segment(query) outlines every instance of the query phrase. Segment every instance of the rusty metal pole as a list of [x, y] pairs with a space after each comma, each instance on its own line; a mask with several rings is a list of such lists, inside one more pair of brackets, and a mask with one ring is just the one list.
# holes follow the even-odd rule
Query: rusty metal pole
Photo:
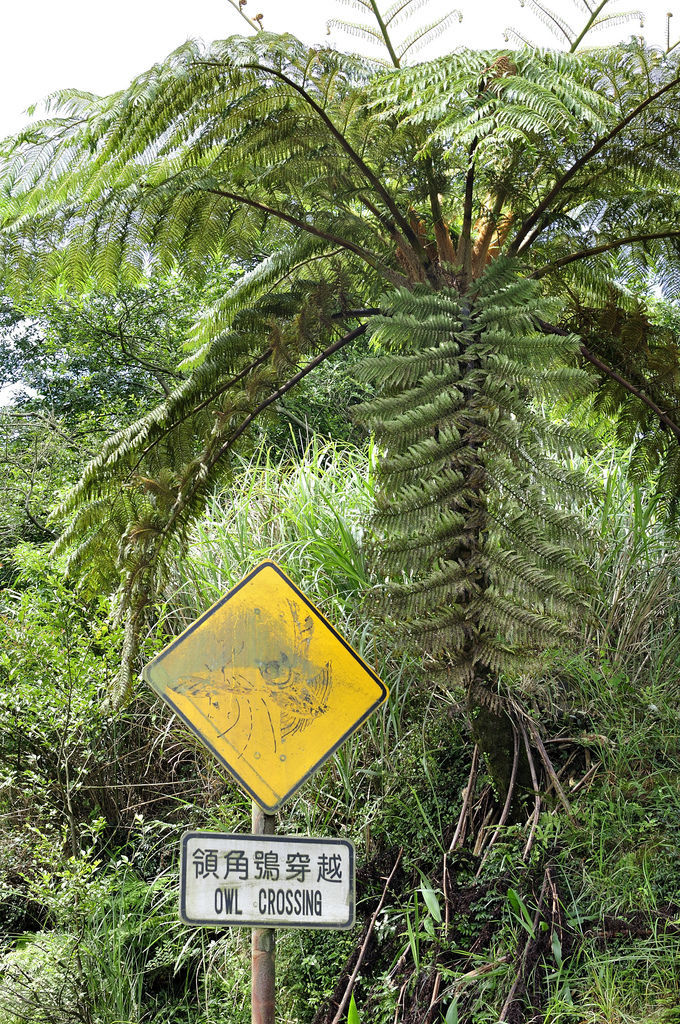
[[[251, 1024], [275, 1024], [275, 928], [254, 928], [252, 934], [252, 994], [251, 999], [252, 1009]], [[252, 807], [252, 831], [254, 835], [271, 835], [275, 833], [276, 816], [265, 813], [253, 800]]]

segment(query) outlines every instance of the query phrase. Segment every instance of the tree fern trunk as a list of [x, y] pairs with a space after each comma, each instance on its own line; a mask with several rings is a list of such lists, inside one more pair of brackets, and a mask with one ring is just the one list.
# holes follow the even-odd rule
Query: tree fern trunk
[[[560, 464], [562, 454], [584, 442], [574, 432], [541, 416], [531, 399], [559, 393], [563, 378], [583, 384], [585, 375], [557, 363], [578, 340], [544, 336], [534, 325], [543, 307], [536, 285], [520, 277], [516, 264], [499, 259], [463, 297], [455, 288], [434, 289], [421, 284], [395, 295], [388, 316], [377, 318], [370, 328], [381, 355], [364, 363], [364, 376], [381, 384], [379, 396], [359, 410], [363, 420], [373, 427], [384, 454], [380, 467], [375, 521], [377, 558], [386, 618], [403, 643], [421, 651], [428, 679], [439, 673], [447, 685], [461, 685], [465, 694], [474, 738], [483, 753], [499, 799], [505, 799], [515, 757], [516, 735], [508, 710], [499, 695], [500, 682], [516, 682], [544, 647], [566, 639], [581, 604], [583, 562], [575, 552], [586, 533], [575, 498], [586, 489], [583, 477]], [[517, 779], [528, 783], [526, 760], [518, 754]]]

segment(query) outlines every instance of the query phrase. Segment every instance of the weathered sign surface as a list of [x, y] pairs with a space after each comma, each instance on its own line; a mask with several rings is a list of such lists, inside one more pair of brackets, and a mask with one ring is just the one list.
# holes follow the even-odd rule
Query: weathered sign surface
[[388, 688], [276, 564], [267, 561], [256, 568], [145, 667], [143, 677], [222, 762], [251, 797], [265, 810], [273, 813], [388, 697]]
[[355, 874], [354, 847], [350, 841], [301, 837], [248, 835], [189, 831], [183, 836], [181, 846], [180, 917], [185, 924], [201, 926], [233, 925], [257, 927], [295, 927], [345, 929], [353, 926], [355, 913]]

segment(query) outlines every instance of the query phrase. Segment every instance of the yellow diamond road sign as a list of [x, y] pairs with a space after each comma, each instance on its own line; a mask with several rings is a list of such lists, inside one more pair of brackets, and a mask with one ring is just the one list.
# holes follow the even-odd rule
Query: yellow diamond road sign
[[263, 809], [273, 812], [386, 700], [389, 691], [378, 677], [274, 562], [263, 562], [147, 665], [142, 676], [208, 747]]

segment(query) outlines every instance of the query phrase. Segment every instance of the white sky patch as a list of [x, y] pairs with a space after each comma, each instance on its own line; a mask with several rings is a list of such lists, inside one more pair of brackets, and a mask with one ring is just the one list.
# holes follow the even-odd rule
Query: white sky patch
[[[250, 33], [248, 26], [224, 0], [117, 0], [116, 4], [95, 4], [90, 0], [27, 0], [23, 3], [4, 3], [2, 13], [3, 56], [0, 62], [0, 137], [13, 134], [26, 123], [25, 109], [56, 90], [71, 87], [103, 94], [125, 87], [132, 78], [160, 60], [188, 38], [217, 39], [236, 33]], [[483, 48], [503, 47], [503, 32], [509, 25], [541, 45], [555, 45], [557, 41], [518, 0], [459, 0], [450, 5], [438, 0], [431, 0], [412, 17], [414, 27], [455, 5], [465, 15], [462, 24], [455, 23], [419, 57], [435, 56], [461, 45]], [[266, 29], [292, 32], [309, 44], [330, 43], [349, 50], [364, 45], [343, 33], [327, 34], [326, 25], [329, 18], [366, 21], [340, 0], [248, 0], [246, 10], [251, 16], [262, 12]], [[643, 0], [636, 4], [622, 0], [615, 10], [643, 9], [646, 19], [645, 38], [659, 46], [665, 43], [667, 10], [674, 12], [673, 24], [680, 36], [680, 3], [674, 0]], [[640, 31], [637, 21], [592, 38], [602, 43], [624, 39]], [[577, 25], [579, 16], [571, 18], [572, 6], [565, 0], [546, 0], [550, 5]]]
[[15, 404], [15, 400], [22, 395], [27, 395], [33, 397], [37, 395], [36, 391], [28, 386], [20, 383], [8, 385], [0, 388], [0, 409], [9, 407]]

